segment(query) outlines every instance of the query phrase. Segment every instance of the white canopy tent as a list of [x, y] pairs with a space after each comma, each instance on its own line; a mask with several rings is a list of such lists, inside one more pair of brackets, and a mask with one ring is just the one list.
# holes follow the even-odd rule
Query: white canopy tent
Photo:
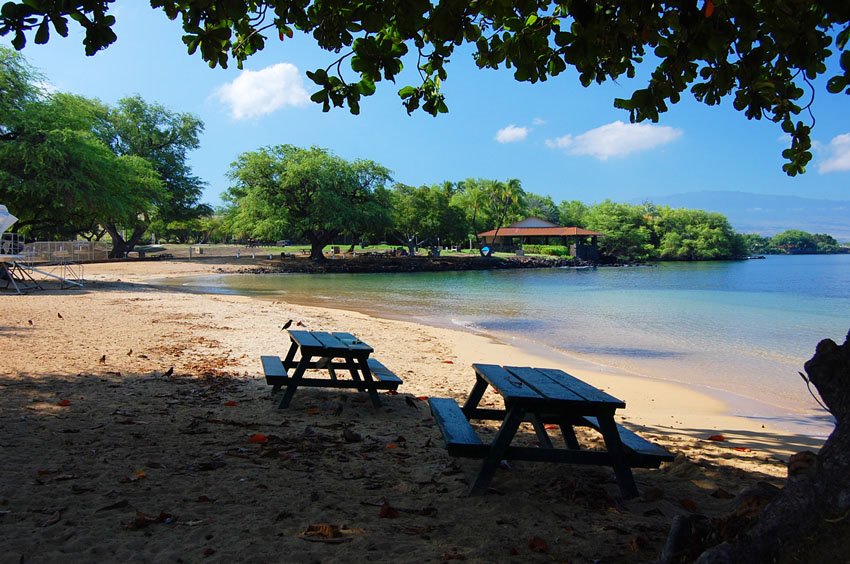
[[12, 226], [16, 222], [18, 218], [14, 216], [10, 213], [5, 205], [0, 205], [0, 236]]

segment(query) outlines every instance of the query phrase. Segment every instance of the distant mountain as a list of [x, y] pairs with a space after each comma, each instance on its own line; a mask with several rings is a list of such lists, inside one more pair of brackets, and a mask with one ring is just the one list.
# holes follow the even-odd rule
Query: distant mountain
[[697, 192], [648, 197], [641, 200], [670, 206], [714, 211], [724, 214], [736, 230], [742, 233], [757, 233], [769, 236], [788, 229], [799, 229], [812, 233], [826, 233], [843, 242], [850, 242], [850, 200], [826, 200], [792, 196], [770, 195], [733, 191], [702, 191]]

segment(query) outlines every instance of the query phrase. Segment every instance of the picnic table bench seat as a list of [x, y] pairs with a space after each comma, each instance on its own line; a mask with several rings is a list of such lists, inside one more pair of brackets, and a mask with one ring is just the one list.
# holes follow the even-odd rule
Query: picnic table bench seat
[[449, 456], [483, 457], [486, 453], [487, 447], [480, 439], [458, 404], [452, 398], [429, 398], [428, 402], [433, 416], [444, 438]]
[[[617, 429], [625, 451], [629, 460], [629, 464], [633, 467], [648, 468], [658, 468], [662, 462], [668, 462], [673, 460], [674, 456], [663, 448], [645, 439], [634, 432], [617, 423]], [[598, 420], [594, 417], [582, 417], [579, 423], [594, 429], [600, 431]]]
[[[287, 369], [279, 356], [263, 355], [261, 360], [265, 377], [268, 385], [272, 385], [274, 392], [290, 383], [290, 378], [287, 374]], [[370, 357], [367, 362], [375, 382], [375, 389], [396, 391], [403, 381], [378, 360]], [[300, 381], [306, 386], [367, 389], [364, 383], [353, 383], [349, 380], [338, 380], [322, 378], [304, 378]]]

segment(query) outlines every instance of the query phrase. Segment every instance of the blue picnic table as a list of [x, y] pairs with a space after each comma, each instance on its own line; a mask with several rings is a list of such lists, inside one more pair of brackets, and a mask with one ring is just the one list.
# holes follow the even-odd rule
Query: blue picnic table
[[[350, 333], [297, 330], [289, 330], [290, 347], [284, 359], [271, 355], [260, 356], [267, 384], [272, 385], [274, 393], [285, 387], [279, 408], [287, 408], [299, 386], [313, 387], [350, 388], [367, 392], [376, 407], [381, 405], [377, 390], [396, 390], [403, 381], [375, 358], [370, 358], [373, 348]], [[319, 371], [323, 375], [319, 377], [304, 377], [307, 370]], [[337, 371], [347, 373], [351, 378], [341, 378]]]
[[[476, 381], [462, 408], [452, 399], [432, 397], [429, 401], [432, 413], [441, 430], [450, 455], [483, 459], [482, 466], [470, 489], [470, 495], [485, 493], [502, 460], [518, 460], [612, 466], [623, 497], [635, 497], [638, 493], [632, 472], [633, 467], [657, 468], [661, 462], [674, 459], [671, 454], [615, 422], [614, 412], [625, 407], [624, 402], [563, 371], [555, 369], [474, 364]], [[602, 434], [606, 451], [582, 449], [574, 430], [578, 426], [591, 427]], [[469, 421], [474, 419], [502, 421], [501, 426], [489, 445], [481, 441]], [[531, 422], [540, 447], [511, 446], [521, 422]], [[503, 399], [505, 408], [485, 408], [478, 406], [488, 387], [492, 387]], [[561, 430], [565, 448], [555, 446], [547, 430], [547, 424]]]

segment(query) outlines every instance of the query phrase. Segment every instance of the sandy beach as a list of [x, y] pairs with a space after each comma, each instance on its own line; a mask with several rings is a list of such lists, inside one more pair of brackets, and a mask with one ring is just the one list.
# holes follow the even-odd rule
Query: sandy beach
[[[674, 515], [691, 512], [720, 516], [735, 507], [735, 496], [762, 481], [781, 487], [790, 453], [818, 449], [818, 441], [777, 431], [755, 419], [734, 417], [722, 402], [686, 387], [572, 364], [552, 365], [553, 360], [475, 334], [340, 311], [237, 296], [191, 294], [148, 285], [153, 278], [238, 270], [245, 264], [166, 261], [86, 265], [86, 288], [0, 295], [0, 562], [105, 561], [294, 561], [298, 562], [405, 561], [649, 561], [657, 558]], [[497, 473], [491, 493], [470, 499], [464, 495], [481, 462], [449, 458], [425, 400], [429, 397], [465, 398], [473, 384], [472, 362], [559, 367], [627, 402], [620, 421], [678, 456], [658, 470], [634, 470], [642, 497], [623, 501], [610, 468], [517, 462]], [[300, 389], [288, 410], [279, 410], [261, 373], [260, 354], [284, 354], [289, 339], [281, 327], [288, 319], [309, 330], [349, 331], [374, 347], [376, 357], [405, 381], [397, 395], [382, 395], [383, 407], [374, 409], [365, 395], [350, 391]], [[482, 438], [494, 434], [494, 426], [476, 425]], [[522, 432], [529, 445], [536, 439], [530, 427]], [[492, 393], [484, 401], [497, 406], [499, 397]]]

